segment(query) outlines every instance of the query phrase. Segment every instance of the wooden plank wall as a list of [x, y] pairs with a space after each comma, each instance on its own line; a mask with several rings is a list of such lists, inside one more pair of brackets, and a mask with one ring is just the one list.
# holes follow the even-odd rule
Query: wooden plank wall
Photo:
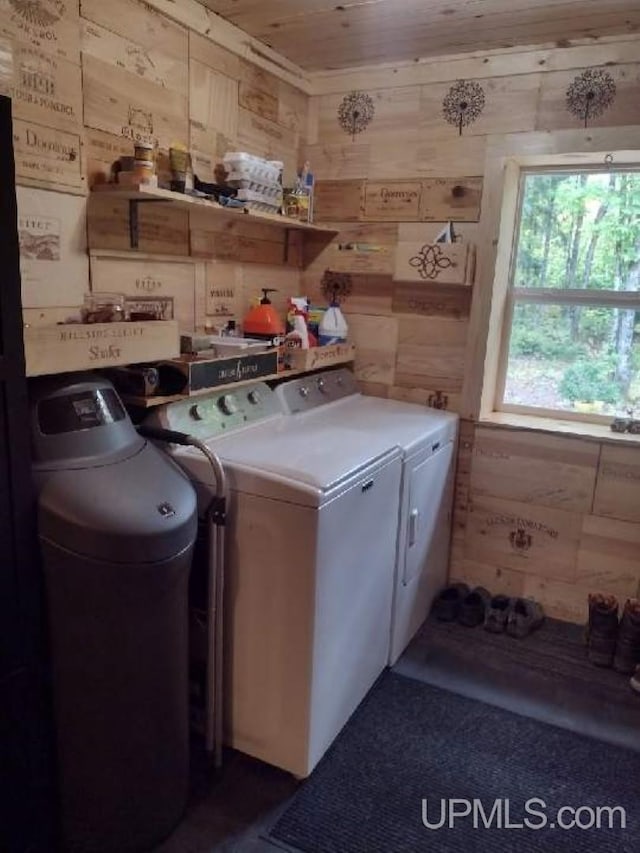
[[[45, 261], [23, 258], [25, 318], [31, 323], [54, 322], [76, 310], [91, 282], [102, 289], [131, 291], [139, 281], [153, 281], [175, 299], [178, 316], [199, 326], [241, 316], [260, 286], [279, 287], [281, 300], [299, 291], [300, 242], [294, 235], [286, 252], [282, 229], [231, 223], [213, 223], [202, 216], [151, 205], [140, 208], [140, 256], [128, 259], [128, 204], [104, 198], [86, 198], [92, 184], [108, 180], [112, 163], [122, 155], [132, 155], [135, 139], [154, 141], [160, 149], [160, 176], [167, 177], [169, 146], [180, 141], [193, 149], [195, 169], [201, 180], [214, 180], [215, 167], [227, 150], [245, 150], [285, 162], [285, 182], [293, 182], [307, 134], [309, 96], [288, 81], [292, 75], [271, 65], [266, 48], [259, 66], [213, 42], [194, 18], [194, 30], [138, 0], [77, 0], [47, 6], [47, 25], [20, 4], [0, 0], [0, 92], [13, 96], [17, 184], [27, 187], [18, 198], [25, 246], [37, 232], [58, 235], [73, 225], [73, 259], [63, 233], [62, 250]], [[222, 315], [206, 283], [216, 281], [215, 290], [233, 290], [232, 310]], [[73, 219], [59, 217], [55, 214], [73, 208]], [[147, 264], [148, 276], [141, 276], [139, 266]], [[150, 253], [176, 257], [152, 258]], [[93, 256], [87, 264], [87, 246]]]
[[[640, 593], [640, 447], [621, 447], [595, 441], [478, 425], [478, 387], [482, 378], [482, 347], [476, 346], [487, 334], [485, 316], [474, 305], [484, 301], [493, 279], [495, 216], [490, 185], [482, 187], [487, 161], [501, 152], [543, 152], [624, 149], [640, 125], [640, 41], [635, 37], [581, 46], [488, 54], [349, 72], [330, 72], [316, 76], [310, 126], [314, 130], [306, 154], [319, 181], [318, 208], [320, 217], [340, 229], [331, 246], [308, 245], [304, 287], [315, 298], [320, 297], [319, 278], [326, 267], [352, 273], [352, 291], [342, 305], [357, 347], [356, 370], [364, 391], [378, 396], [446, 407], [461, 414], [450, 576], [512, 595], [534, 596], [556, 617], [577, 621], [585, 619], [588, 591], [615, 593], [621, 600]], [[450, 217], [463, 241], [477, 243], [479, 274], [472, 289], [428, 281], [407, 283], [393, 280], [393, 257], [397, 245], [432, 241]], [[618, 87], [615, 104], [585, 131], [566, 110], [565, 92], [573, 77], [590, 66], [607, 66]], [[486, 107], [477, 121], [461, 133], [443, 119], [442, 100], [453, 83], [460, 78], [478, 81], [485, 91]], [[370, 126], [352, 139], [339, 125], [337, 114], [342, 99], [353, 90], [367, 92], [376, 110]], [[451, 192], [457, 186], [466, 188], [466, 196]]]
[[[14, 140], [25, 260], [25, 319], [30, 323], [57, 322], [77, 307], [92, 274], [98, 287], [173, 296], [180, 320], [201, 325], [238, 317], [261, 286], [278, 287], [277, 303], [302, 290], [319, 301], [321, 276], [327, 267], [352, 273], [352, 292], [343, 305], [358, 352], [356, 368], [364, 390], [380, 396], [446, 407], [463, 414], [458, 464], [451, 574], [501, 591], [537, 595], [554, 615], [582, 619], [589, 588], [625, 596], [637, 592], [640, 532], [637, 450], [476, 426], [478, 354], [472, 343], [486, 334], [482, 312], [473, 308], [492, 277], [493, 245], [485, 172], [487, 152], [557, 150], [557, 140], [571, 135], [573, 150], [602, 150], [601, 132], [614, 129], [621, 147], [640, 123], [638, 37], [605, 38], [551, 48], [498, 51], [354, 71], [298, 76], [291, 63], [273, 64], [276, 57], [195, 3], [81, 0], [48, 5], [47, 23], [35, 23], [30, 6], [0, 0], [0, 90], [14, 97]], [[92, 200], [86, 237], [86, 196], [91, 183], [107, 179], [110, 164], [138, 139], [155, 139], [164, 153], [174, 140], [192, 147], [199, 176], [210, 179], [224, 150], [239, 148], [284, 161], [288, 183], [301, 159], [308, 158], [318, 181], [318, 215], [340, 230], [334, 242], [294, 242], [285, 254], [282, 232], [265, 226], [248, 230], [240, 223], [216, 226], [196, 215], [148, 207], [140, 214], [140, 250], [133, 259], [128, 249], [127, 205], [106, 199]], [[450, 216], [464, 242], [477, 243], [479, 276], [474, 287], [393, 280], [395, 246], [432, 241]], [[577, 73], [591, 66], [606, 66], [617, 82], [616, 103], [585, 132], [565, 109], [565, 90]], [[486, 107], [479, 119], [462, 133], [442, 120], [442, 98], [457, 79], [477, 80], [485, 90]], [[345, 94], [364, 89], [372, 98], [376, 113], [370, 127], [353, 138], [338, 125], [337, 110]], [[229, 40], [233, 52], [206, 38], [209, 32]]]

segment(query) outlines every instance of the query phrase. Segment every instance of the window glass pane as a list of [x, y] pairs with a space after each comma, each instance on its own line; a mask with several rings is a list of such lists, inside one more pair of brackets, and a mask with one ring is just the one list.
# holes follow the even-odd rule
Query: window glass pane
[[606, 415], [623, 414], [630, 408], [640, 415], [640, 311], [613, 308], [519, 303], [515, 307], [510, 343], [504, 403]]
[[624, 291], [640, 291], [640, 172], [564, 173], [551, 172], [523, 175], [522, 206], [513, 285], [520, 287], [571, 288]]

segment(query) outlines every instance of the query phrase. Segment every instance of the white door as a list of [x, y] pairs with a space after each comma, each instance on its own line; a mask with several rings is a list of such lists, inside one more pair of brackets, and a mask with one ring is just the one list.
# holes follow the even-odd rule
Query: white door
[[320, 511], [321, 517], [317, 556], [313, 675], [309, 761], [310, 772], [387, 664], [395, 569], [396, 539], [399, 508], [401, 461], [398, 456], [394, 461], [363, 476], [359, 481]]
[[394, 664], [427, 616], [436, 593], [446, 582], [448, 570], [453, 489], [453, 443], [450, 442], [430, 456], [418, 455], [405, 463], [402, 518], [399, 538], [398, 571], [394, 600], [389, 663]]

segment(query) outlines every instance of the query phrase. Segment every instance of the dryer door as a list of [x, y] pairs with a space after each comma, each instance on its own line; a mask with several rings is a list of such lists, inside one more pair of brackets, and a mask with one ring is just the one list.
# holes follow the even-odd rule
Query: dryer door
[[402, 582], [406, 587], [425, 570], [435, 580], [444, 582], [448, 561], [450, 521], [453, 444], [448, 442], [441, 450], [413, 464], [409, 459], [406, 472], [409, 494], [409, 500], [406, 521], [406, 545], [404, 554]]

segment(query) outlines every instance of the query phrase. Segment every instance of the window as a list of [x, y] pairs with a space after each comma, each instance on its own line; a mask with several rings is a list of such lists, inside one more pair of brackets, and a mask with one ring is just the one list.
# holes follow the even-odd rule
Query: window
[[634, 167], [595, 166], [587, 169], [521, 169], [515, 232], [506, 298], [501, 350], [498, 368], [495, 407], [499, 411], [607, 422], [615, 415], [634, 410], [637, 418], [640, 414], [640, 169]]

